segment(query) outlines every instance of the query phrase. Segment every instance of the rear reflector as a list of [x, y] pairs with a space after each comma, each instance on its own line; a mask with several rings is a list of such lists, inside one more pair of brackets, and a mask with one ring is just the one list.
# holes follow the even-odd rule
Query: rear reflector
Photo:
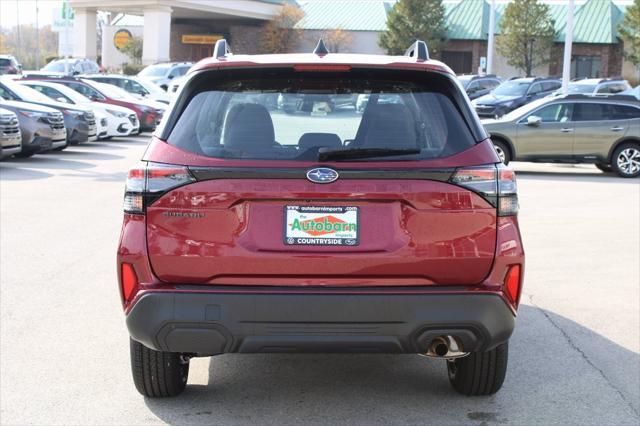
[[129, 303], [133, 298], [137, 292], [139, 285], [138, 279], [132, 264], [126, 263], [122, 263], [121, 268], [121, 281], [122, 289], [123, 301], [125, 305]]
[[510, 301], [517, 307], [519, 300], [520, 287], [521, 271], [521, 265], [512, 265], [508, 271], [505, 279], [504, 288], [506, 294]]

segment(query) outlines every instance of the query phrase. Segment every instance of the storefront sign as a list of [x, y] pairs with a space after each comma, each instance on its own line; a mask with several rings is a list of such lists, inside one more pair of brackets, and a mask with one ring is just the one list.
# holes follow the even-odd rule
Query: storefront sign
[[122, 50], [123, 47], [127, 45], [132, 38], [132, 36], [131, 32], [125, 29], [122, 29], [117, 31], [114, 35], [114, 45], [118, 50]]
[[188, 34], [184, 34], [181, 39], [183, 44], [215, 44], [216, 42], [225, 36], [217, 34], [213, 35], [206, 35]]

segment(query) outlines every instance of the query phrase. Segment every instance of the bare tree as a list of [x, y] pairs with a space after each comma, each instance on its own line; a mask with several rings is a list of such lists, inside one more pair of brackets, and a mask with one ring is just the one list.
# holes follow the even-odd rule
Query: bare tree
[[301, 9], [292, 5], [286, 5], [282, 7], [280, 14], [266, 24], [262, 32], [262, 49], [264, 53], [282, 53], [289, 52], [293, 49], [300, 38], [300, 30], [296, 29], [295, 25], [304, 15]]
[[321, 36], [329, 52], [333, 53], [337, 53], [341, 52], [348, 51], [349, 47], [353, 41], [353, 35], [350, 33], [341, 29], [336, 29], [323, 32]]

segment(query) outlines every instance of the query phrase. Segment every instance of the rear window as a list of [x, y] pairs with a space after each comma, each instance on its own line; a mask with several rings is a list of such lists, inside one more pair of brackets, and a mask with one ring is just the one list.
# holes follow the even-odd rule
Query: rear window
[[[237, 71], [233, 73], [220, 71], [211, 78], [190, 84], [191, 90], [185, 90], [181, 96], [189, 99], [169, 134], [167, 140], [170, 144], [187, 151], [213, 158], [314, 161], [319, 159], [319, 153], [334, 150], [380, 150], [380, 155], [370, 155], [357, 161], [396, 160], [416, 160], [445, 157], [462, 151], [477, 143], [457, 101], [457, 87], [447, 78], [437, 74], [407, 73], [407, 78], [399, 78], [399, 72], [387, 73], [381, 76], [374, 72], [326, 73], [312, 72], [296, 73], [286, 71], [257, 76], [253, 73]], [[403, 150], [408, 154], [397, 153], [393, 156], [385, 155], [384, 150]]]

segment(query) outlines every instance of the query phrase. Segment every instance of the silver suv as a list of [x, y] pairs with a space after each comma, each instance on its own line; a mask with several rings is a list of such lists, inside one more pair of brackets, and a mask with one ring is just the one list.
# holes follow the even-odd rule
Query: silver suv
[[146, 67], [141, 71], [139, 72], [137, 76], [156, 84], [166, 91], [171, 81], [175, 78], [181, 77], [186, 74], [193, 64], [190, 62], [184, 62], [182, 63], [165, 63], [150, 65]]

